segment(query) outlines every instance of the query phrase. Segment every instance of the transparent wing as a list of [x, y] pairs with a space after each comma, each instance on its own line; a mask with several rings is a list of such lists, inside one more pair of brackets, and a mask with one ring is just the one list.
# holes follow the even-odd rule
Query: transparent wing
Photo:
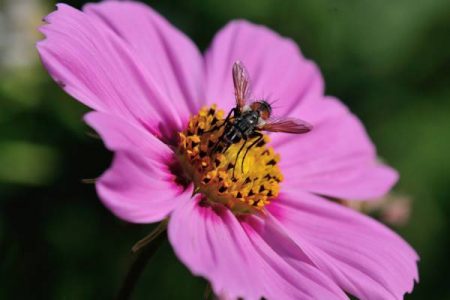
[[248, 73], [244, 65], [240, 61], [236, 61], [233, 65], [232, 73], [235, 93], [236, 102], [236, 106], [240, 112], [244, 106], [245, 106], [246, 102], [250, 95], [250, 81]]
[[305, 121], [299, 119], [293, 118], [271, 118], [259, 129], [272, 132], [281, 132], [297, 134], [301, 134], [306, 133], [312, 130], [313, 126]]

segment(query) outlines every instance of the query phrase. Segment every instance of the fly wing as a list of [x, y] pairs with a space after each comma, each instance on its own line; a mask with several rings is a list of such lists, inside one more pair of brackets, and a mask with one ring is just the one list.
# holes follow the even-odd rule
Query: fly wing
[[234, 88], [236, 101], [236, 106], [240, 112], [242, 109], [245, 106], [246, 102], [250, 95], [250, 81], [248, 73], [244, 65], [240, 61], [236, 61], [233, 65], [232, 73], [233, 77]]
[[313, 126], [306, 122], [302, 120], [294, 118], [274, 118], [269, 120], [259, 129], [272, 132], [281, 132], [297, 134], [301, 134], [306, 133], [312, 130]]

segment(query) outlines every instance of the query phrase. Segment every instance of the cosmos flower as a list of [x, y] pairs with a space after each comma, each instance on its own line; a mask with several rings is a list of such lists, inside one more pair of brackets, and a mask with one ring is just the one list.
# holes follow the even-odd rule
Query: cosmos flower
[[[350, 294], [362, 299], [401, 299], [406, 292], [411, 292], [418, 275], [416, 265], [418, 257], [414, 250], [396, 234], [383, 225], [357, 212], [333, 202], [328, 199], [367, 200], [377, 198], [388, 192], [397, 179], [396, 171], [377, 162], [375, 149], [359, 120], [336, 98], [324, 95], [323, 79], [316, 65], [303, 57], [296, 44], [264, 27], [244, 21], [233, 21], [220, 30], [203, 56], [189, 39], [149, 7], [138, 3], [109, 1], [104, 3], [87, 5], [80, 11], [63, 4], [45, 18], [46, 24], [40, 28], [46, 38], [37, 45], [43, 63], [51, 75], [66, 92], [92, 109], [84, 118], [101, 136], [107, 148], [114, 152], [114, 162], [96, 183], [97, 192], [103, 204], [121, 219], [136, 223], [153, 223], [168, 218], [168, 238], [178, 257], [194, 274], [208, 279], [216, 295], [232, 299], [346, 299]], [[244, 163], [234, 164], [240, 143], [233, 145], [223, 153], [210, 151], [225, 129], [214, 130], [214, 125], [222, 123], [226, 113], [236, 105], [231, 72], [234, 61], [244, 62], [252, 81], [253, 98], [269, 92], [269, 99], [279, 99], [274, 112], [277, 116], [301, 118], [314, 126], [311, 132], [301, 135], [273, 133], [249, 151]]]

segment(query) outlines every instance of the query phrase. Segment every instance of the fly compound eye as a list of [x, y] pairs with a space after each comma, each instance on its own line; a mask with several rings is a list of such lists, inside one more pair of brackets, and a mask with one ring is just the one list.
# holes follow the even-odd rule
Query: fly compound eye
[[260, 103], [260, 109], [259, 107], [260, 113], [260, 117], [264, 120], [266, 120], [270, 118], [272, 109], [270, 104], [264, 100], [258, 103]]
[[264, 120], [270, 119], [269, 118], [271, 114], [271, 109], [272, 111], [270, 104], [264, 100], [260, 100], [262, 101], [257, 101], [253, 102], [250, 106], [253, 111], [257, 111], [259, 112], [259, 116]]
[[260, 113], [260, 117], [264, 120], [268, 120], [270, 117], [270, 112], [267, 110], [261, 110]]

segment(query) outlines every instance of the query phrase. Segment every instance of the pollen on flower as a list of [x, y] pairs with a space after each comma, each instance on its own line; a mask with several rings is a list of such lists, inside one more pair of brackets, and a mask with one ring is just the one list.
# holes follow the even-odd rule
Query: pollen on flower
[[251, 144], [255, 140], [249, 140], [236, 160], [238, 154], [244, 141], [231, 145], [225, 152], [213, 151], [218, 144], [224, 130], [225, 126], [221, 126], [224, 121], [224, 112], [214, 106], [202, 108], [199, 113], [191, 118], [186, 129], [179, 133], [178, 157], [181, 165], [187, 176], [195, 184], [195, 191], [203, 194], [209, 203], [222, 203], [236, 213], [247, 213], [256, 212], [269, 203], [271, 199], [277, 196], [279, 192], [279, 184], [282, 180], [282, 175], [277, 165], [280, 159], [279, 155], [274, 153], [273, 149], [266, 146], [269, 141], [269, 137], [265, 135], [263, 140], [251, 147], [243, 161], [243, 153]]

